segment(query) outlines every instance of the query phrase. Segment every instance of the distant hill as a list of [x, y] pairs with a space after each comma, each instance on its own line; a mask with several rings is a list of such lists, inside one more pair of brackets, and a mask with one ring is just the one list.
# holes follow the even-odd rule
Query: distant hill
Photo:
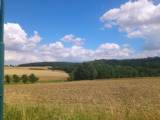
[[17, 65], [20, 67], [41, 67], [48, 66], [49, 68], [50, 69], [63, 70], [69, 73], [75, 68], [75, 65], [76, 67], [79, 63], [64, 62], [36, 62], [34, 63], [30, 63]]
[[[117, 66], [115, 65], [129, 66], [140, 67], [144, 67], [159, 68], [160, 66], [160, 57], [153, 57], [151, 58], [136, 59], [132, 59], [116, 60], [106, 60], [104, 59], [92, 61], [86, 62], [87, 63], [104, 63], [110, 65]], [[56, 68], [71, 67], [82, 63], [63, 62], [36, 62], [34, 63], [29, 63], [17, 65], [20, 67], [37, 67], [35, 66], [39, 67], [48, 66]]]
[[[95, 69], [94, 73], [96, 73], [95, 78], [111, 78], [130, 77], [141, 77], [156, 76], [160, 76], [160, 57], [152, 57], [152, 58], [134, 59], [115, 60], [104, 60], [106, 59], [90, 61], [82, 63], [61, 62], [42, 62], [23, 64], [19, 65], [20, 67], [39, 66], [50, 66], [50, 69], [56, 70], [54, 69], [63, 70], [71, 74], [75, 74], [73, 73], [77, 70], [81, 70], [76, 73], [78, 74], [81, 72], [88, 73], [86, 74], [93, 73], [93, 67]], [[84, 76], [82, 73], [80, 76]], [[92, 72], [88, 72], [91, 70]], [[84, 79], [86, 79], [85, 76]], [[89, 79], [91, 78], [86, 78]], [[82, 69], [83, 67], [83, 71]], [[79, 66], [79, 69], [78, 68]]]
[[139, 67], [144, 67], [149, 68], [147, 67], [152, 68], [160, 68], [160, 57], [151, 57], [149, 58], [135, 59], [131, 59], [117, 60], [96, 60], [91, 62], [95, 62], [104, 63], [106, 64], [115, 66], [119, 65], [124, 66]]

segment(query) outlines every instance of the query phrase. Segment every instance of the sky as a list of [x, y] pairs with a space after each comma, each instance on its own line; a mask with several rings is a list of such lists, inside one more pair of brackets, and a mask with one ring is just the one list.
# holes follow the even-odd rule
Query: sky
[[40, 0], [6, 0], [5, 7], [4, 42], [5, 40], [5, 64], [17, 64], [33, 62], [54, 61], [60, 61], [77, 62], [88, 61], [98, 59], [121, 59], [140, 58], [160, 56], [160, 33], [159, 35], [160, 27], [160, 0]]

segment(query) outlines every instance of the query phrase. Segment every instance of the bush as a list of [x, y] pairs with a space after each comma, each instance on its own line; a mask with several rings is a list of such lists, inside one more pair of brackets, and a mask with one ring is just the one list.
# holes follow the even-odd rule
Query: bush
[[21, 79], [20, 78], [18, 75], [15, 74], [12, 76], [13, 82], [17, 83], [20, 82]]
[[9, 75], [5, 75], [5, 82], [9, 84], [11, 81], [11, 77]]
[[30, 74], [29, 76], [25, 74], [20, 77], [17, 75], [15, 74], [11, 76], [7, 75], [5, 75], [5, 82], [9, 84], [12, 82], [15, 83], [20, 83], [22, 80], [22, 83], [27, 84], [25, 83], [31, 82], [29, 83], [34, 83], [38, 81], [40, 79], [33, 74]]
[[30, 82], [33, 83], [34, 83], [36, 82], [40, 79], [33, 74], [30, 74], [28, 77]]
[[25, 74], [21, 76], [22, 81], [25, 85], [28, 81], [29, 80], [27, 75]]

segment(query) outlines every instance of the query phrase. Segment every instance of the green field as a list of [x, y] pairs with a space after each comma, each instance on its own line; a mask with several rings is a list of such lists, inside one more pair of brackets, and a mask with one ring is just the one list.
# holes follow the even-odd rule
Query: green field
[[5, 85], [5, 120], [159, 120], [160, 116], [160, 78], [130, 78], [128, 79], [116, 79], [106, 80], [84, 81], [75, 82], [55, 83], [42, 83], [22, 85]]

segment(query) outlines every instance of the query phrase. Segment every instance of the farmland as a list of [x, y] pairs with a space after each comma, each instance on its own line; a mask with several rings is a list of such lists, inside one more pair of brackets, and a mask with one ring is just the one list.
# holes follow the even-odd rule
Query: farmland
[[32, 84], [22, 85], [24, 84], [16, 85], [6, 85], [5, 88], [5, 120], [51, 120], [159, 120], [160, 116], [160, 77], [154, 78], [129, 78], [104, 80], [86, 81], [71, 82], [57, 83], [42, 83]]
[[62, 71], [55, 70], [55, 71], [47, 69], [49, 68], [47, 67], [5, 67], [5, 74], [11, 75], [15, 74], [20, 75], [26, 74], [30, 74], [32, 73], [39, 77], [40, 81], [42, 82], [46, 82], [60, 80], [67, 80], [68, 76], [68, 74]]

